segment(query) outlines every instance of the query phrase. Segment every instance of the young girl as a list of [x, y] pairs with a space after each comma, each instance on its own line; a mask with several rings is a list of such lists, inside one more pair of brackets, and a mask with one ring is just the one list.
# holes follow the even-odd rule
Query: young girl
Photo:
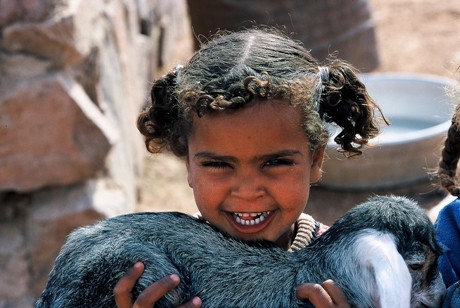
[[[303, 213], [309, 197], [310, 185], [320, 181], [324, 152], [329, 136], [326, 123], [336, 123], [340, 130], [334, 139], [345, 156], [361, 155], [361, 148], [379, 133], [376, 111], [381, 114], [378, 107], [369, 96], [351, 66], [338, 60], [333, 60], [326, 66], [322, 66], [298, 43], [281, 34], [265, 30], [247, 30], [219, 36], [202, 47], [184, 67], [180, 66], [154, 83], [151, 93], [153, 105], [138, 117], [138, 128], [146, 138], [147, 149], [152, 153], [167, 150], [184, 159], [188, 172], [188, 182], [194, 193], [196, 203], [202, 219], [234, 237], [246, 241], [262, 239], [271, 241], [290, 252], [303, 248], [324, 231], [325, 227], [310, 216]], [[308, 299], [317, 307], [347, 307], [346, 299], [340, 289], [330, 280], [321, 285], [307, 284], [298, 287], [299, 299]], [[119, 281], [114, 291], [118, 307], [133, 307], [130, 291], [144, 267], [139, 262]], [[134, 305], [138, 307], [150, 307], [169, 290], [179, 284], [178, 277], [173, 275], [159, 281], [143, 292]], [[200, 304], [200, 298], [194, 298], [185, 306], [197, 308]]]
[[460, 307], [460, 223], [460, 187], [457, 181], [457, 166], [460, 156], [460, 104], [458, 104], [453, 115], [452, 120], [442, 152], [442, 157], [439, 163], [438, 176], [441, 186], [453, 196], [457, 198], [445, 206], [439, 213], [435, 225], [438, 238], [444, 250], [444, 254], [440, 256], [438, 262], [440, 271], [448, 291], [443, 307]]

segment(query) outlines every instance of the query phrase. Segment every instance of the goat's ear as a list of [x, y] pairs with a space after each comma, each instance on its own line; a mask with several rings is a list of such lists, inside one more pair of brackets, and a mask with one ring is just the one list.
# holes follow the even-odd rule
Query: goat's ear
[[371, 276], [369, 280], [374, 282], [373, 286], [369, 285], [372, 298], [376, 298], [376, 307], [386, 308], [403, 307], [410, 307], [411, 298], [412, 280], [410, 273], [404, 260], [397, 250], [393, 236], [374, 230], [366, 230], [357, 237], [355, 254], [356, 253], [361, 266], [368, 271], [367, 275]]

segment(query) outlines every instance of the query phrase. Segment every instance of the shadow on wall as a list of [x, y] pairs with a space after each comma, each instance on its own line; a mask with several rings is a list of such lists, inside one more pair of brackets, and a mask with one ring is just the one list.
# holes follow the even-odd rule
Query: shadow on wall
[[218, 29], [232, 31], [250, 27], [256, 25], [266, 25], [275, 27], [283, 30], [302, 42], [315, 58], [324, 61], [329, 54], [337, 52], [338, 57], [349, 62], [363, 72], [373, 71], [379, 64], [379, 58], [374, 29], [375, 25], [373, 20], [369, 3], [365, 0], [340, 1], [290, 0], [279, 1], [265, 0], [242, 1], [236, 0], [188, 0], [190, 16], [195, 37], [195, 48], [199, 45], [200, 41], [204, 41]]

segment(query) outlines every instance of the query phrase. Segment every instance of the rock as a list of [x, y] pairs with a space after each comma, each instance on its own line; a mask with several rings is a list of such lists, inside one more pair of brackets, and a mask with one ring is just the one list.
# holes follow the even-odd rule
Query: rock
[[[34, 194], [27, 219], [24, 227], [27, 240], [28, 254], [33, 257], [29, 259], [29, 267], [31, 278], [30, 290], [36, 298], [41, 294], [55, 259], [68, 234], [75, 228], [94, 223], [99, 220], [118, 215], [125, 214], [131, 210], [123, 204], [123, 193], [114, 187], [105, 190], [103, 180], [98, 180], [60, 188], [44, 189]], [[106, 201], [113, 200], [114, 196], [122, 198], [112, 204]], [[99, 194], [103, 194], [107, 197], [105, 201], [101, 199]]]
[[52, 17], [40, 23], [34, 23], [21, 21], [5, 27], [3, 30], [0, 43], [5, 50], [12, 52], [30, 53], [51, 60], [59, 66], [78, 65], [89, 54], [94, 43], [95, 38], [102, 35], [104, 27], [96, 27], [103, 21], [102, 6], [101, 1], [87, 1], [69, 0], [61, 3], [61, 5]]
[[0, 238], [0, 272], [2, 273], [2, 277], [0, 280], [0, 307], [8, 307], [8, 302], [23, 298], [27, 296], [30, 282], [30, 277], [27, 259], [27, 249], [26, 240], [21, 229], [15, 221], [3, 221], [0, 225], [0, 234], [2, 235]]
[[152, 80], [179, 63], [178, 58], [188, 58], [193, 50], [185, 0], [120, 0], [102, 1], [80, 0], [0, 0], [0, 271], [5, 274], [0, 277], [0, 308], [13, 307], [31, 307], [43, 289], [54, 261], [67, 235], [75, 228], [109, 217], [135, 211], [139, 196], [139, 184], [146, 152], [141, 135], [136, 128], [137, 115], [148, 97]]
[[54, 7], [54, 1], [50, 0], [0, 0], [0, 28], [4, 27], [4, 26], [19, 20], [33, 22], [44, 20], [47, 15]]
[[68, 234], [77, 227], [92, 224], [99, 220], [134, 211], [127, 204], [127, 198], [122, 189], [109, 178], [102, 178], [97, 180], [89, 180], [84, 183], [62, 187], [47, 188], [31, 193], [22, 194], [16, 193], [4, 193], [0, 194], [0, 261], [0, 271], [4, 274], [0, 278], [0, 307], [31, 307], [33, 302], [43, 290], [55, 259]]
[[46, 72], [52, 70], [52, 63], [48, 61], [45, 61], [34, 56], [23, 54], [16, 54], [4, 53], [0, 52], [0, 73], [2, 77], [0, 80], [0, 90], [3, 84], [5, 90], [3, 91], [8, 91], [9, 86], [4, 84], [9, 84], [16, 82], [20, 80], [24, 81], [27, 79], [32, 78], [46, 74]]
[[89, 99], [80, 86], [68, 75], [64, 73], [60, 73], [31, 80], [25, 83], [18, 82], [7, 91], [0, 91], [0, 166], [0, 190], [30, 191], [44, 186], [65, 185], [80, 182], [92, 177], [104, 167], [105, 158], [116, 138], [115, 134], [116, 129], [112, 127], [104, 116]]

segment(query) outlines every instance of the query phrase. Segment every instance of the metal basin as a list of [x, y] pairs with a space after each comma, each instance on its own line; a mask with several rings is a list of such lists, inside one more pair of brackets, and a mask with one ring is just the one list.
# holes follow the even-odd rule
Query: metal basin
[[429, 179], [429, 172], [435, 169], [439, 159], [442, 146], [450, 124], [454, 104], [451, 98], [446, 94], [446, 89], [456, 84], [453, 80], [436, 76], [381, 73], [372, 73], [361, 76], [370, 94], [379, 104], [387, 118], [391, 121], [392, 125], [388, 127], [383, 127], [382, 134], [372, 141], [373, 146], [364, 150], [364, 154], [359, 159], [348, 159], [334, 149], [338, 146], [331, 140], [328, 145], [327, 154], [323, 167], [324, 172], [320, 185], [340, 190], [364, 190], [400, 187]]

